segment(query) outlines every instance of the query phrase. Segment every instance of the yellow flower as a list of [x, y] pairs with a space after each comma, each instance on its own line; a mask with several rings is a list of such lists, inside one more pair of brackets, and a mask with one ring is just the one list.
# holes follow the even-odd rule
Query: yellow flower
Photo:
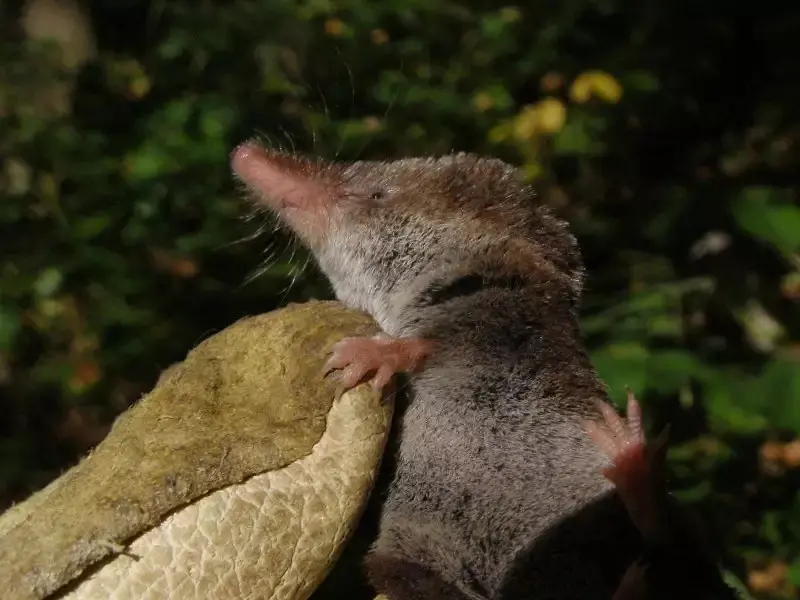
[[524, 108], [517, 116], [514, 122], [514, 134], [518, 139], [525, 140], [530, 139], [536, 135], [538, 126], [538, 118], [536, 106], [532, 105]]
[[594, 97], [610, 103], [616, 103], [620, 100], [623, 91], [622, 87], [616, 79], [608, 73], [597, 70], [592, 70], [579, 74], [572, 83], [569, 93], [571, 99], [577, 103], [586, 103], [590, 98]]
[[525, 140], [530, 139], [539, 134], [553, 134], [562, 128], [566, 120], [566, 108], [562, 102], [556, 98], [548, 97], [533, 105], [524, 108], [515, 119], [514, 134], [519, 139]]
[[538, 113], [539, 128], [542, 132], [550, 134], [557, 132], [562, 128], [566, 120], [566, 108], [562, 102], [555, 98], [545, 98], [535, 105]]

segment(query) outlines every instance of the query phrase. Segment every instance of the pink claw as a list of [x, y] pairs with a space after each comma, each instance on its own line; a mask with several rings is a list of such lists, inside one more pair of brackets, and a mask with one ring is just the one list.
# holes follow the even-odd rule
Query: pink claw
[[603, 417], [605, 428], [594, 422], [587, 422], [585, 426], [588, 434], [598, 447], [613, 463], [602, 472], [623, 491], [632, 488], [638, 488], [648, 476], [649, 466], [646, 454], [646, 442], [641, 423], [641, 409], [633, 394], [628, 392], [628, 415], [626, 421], [619, 416], [615, 409], [605, 402], [598, 402], [598, 407]]
[[653, 443], [648, 444], [644, 434], [641, 419], [641, 409], [633, 393], [628, 391], [627, 419], [623, 420], [613, 407], [603, 402], [598, 402], [598, 408], [603, 418], [602, 425], [595, 422], [585, 422], [585, 428], [587, 433], [601, 451], [608, 457], [612, 464], [601, 471], [615, 485], [620, 496], [637, 525], [643, 533], [657, 532], [658, 522], [658, 496], [661, 490], [666, 449], [667, 429]]
[[341, 370], [339, 378], [346, 391], [364, 380], [369, 373], [373, 374], [369, 381], [374, 389], [379, 390], [386, 386], [394, 375], [401, 372], [412, 372], [418, 369], [430, 350], [430, 343], [426, 340], [415, 338], [393, 338], [384, 334], [379, 334], [370, 338], [345, 338], [334, 344], [331, 355], [324, 367], [325, 373], [335, 370]]

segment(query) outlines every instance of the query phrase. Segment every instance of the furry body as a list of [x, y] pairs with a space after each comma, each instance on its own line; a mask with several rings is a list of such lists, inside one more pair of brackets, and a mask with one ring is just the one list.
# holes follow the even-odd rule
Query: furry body
[[582, 600], [610, 598], [627, 567], [639, 552], [637, 533], [601, 471], [607, 460], [583, 432], [583, 420], [599, 418], [596, 402], [607, 397], [581, 343], [577, 319], [583, 272], [577, 244], [565, 225], [537, 203], [515, 169], [500, 161], [463, 154], [386, 162], [330, 163], [286, 156], [246, 144], [233, 154], [233, 171], [307, 243], [342, 303], [370, 313], [392, 339], [431, 341], [433, 348], [420, 371], [410, 374], [408, 404], [401, 413], [395, 469], [383, 510], [379, 537], [366, 562], [372, 584], [392, 600], [547, 599]]

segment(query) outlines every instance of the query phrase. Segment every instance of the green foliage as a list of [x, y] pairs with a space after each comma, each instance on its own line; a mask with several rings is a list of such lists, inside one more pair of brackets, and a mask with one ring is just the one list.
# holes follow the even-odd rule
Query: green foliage
[[774, 247], [790, 258], [800, 250], [800, 207], [792, 205], [792, 193], [788, 190], [759, 186], [742, 188], [730, 205], [734, 218], [741, 229], [759, 240]]
[[571, 221], [584, 249], [589, 274], [582, 321], [593, 359], [617, 402], [629, 385], [642, 400], [653, 428], [672, 423], [672, 488], [704, 516], [733, 579], [758, 598], [792, 597], [800, 587], [800, 509], [795, 491], [800, 480], [800, 318], [800, 212], [795, 181], [800, 163], [800, 75], [794, 54], [798, 9], [768, 1], [751, 10], [721, 2], [642, 6], [617, 0], [574, 0], [502, 6], [484, 2], [327, 0], [93, 2], [90, 14], [96, 52], [85, 51], [83, 61], [66, 61], [69, 48], [25, 38], [18, 1], [0, 9], [18, 28], [0, 41], [0, 190], [0, 393], [4, 418], [0, 422], [0, 504], [6, 505], [43, 485], [103, 437], [109, 422], [152, 384], [158, 372], [205, 336], [244, 315], [270, 310], [283, 302], [330, 294], [314, 270], [300, 271], [308, 256], [258, 218], [249, 222], [226, 163], [233, 146], [257, 132], [275, 145], [348, 159], [469, 150], [497, 155], [521, 165], [546, 202]]

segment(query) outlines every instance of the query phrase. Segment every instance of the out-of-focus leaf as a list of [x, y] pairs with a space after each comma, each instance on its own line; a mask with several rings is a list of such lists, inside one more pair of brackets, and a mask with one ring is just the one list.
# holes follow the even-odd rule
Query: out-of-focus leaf
[[482, 112], [490, 110], [504, 111], [513, 106], [513, 99], [510, 95], [508, 89], [502, 85], [497, 84], [493, 84], [477, 92], [473, 97], [473, 103], [477, 110]]
[[796, 587], [800, 588], [800, 559], [797, 559], [790, 567], [788, 573], [788, 577], [790, 582]]
[[733, 433], [747, 435], [755, 434], [764, 431], [770, 424], [765, 411], [767, 401], [753, 385], [752, 379], [743, 375], [722, 373], [706, 379], [704, 389], [704, 405], [708, 412], [709, 424], [713, 431], [720, 433]]
[[42, 271], [37, 278], [34, 284], [34, 289], [36, 294], [41, 297], [47, 297], [51, 296], [57, 292], [61, 285], [63, 277], [61, 272], [58, 269], [50, 267]]
[[604, 128], [602, 120], [576, 111], [571, 111], [570, 116], [563, 126], [553, 137], [553, 150], [555, 154], [560, 155], [591, 156], [600, 154], [606, 147], [602, 139], [601, 135]]
[[781, 292], [784, 297], [794, 300], [800, 300], [800, 272], [793, 272], [786, 275], [781, 282]]
[[786, 333], [785, 328], [774, 316], [769, 313], [763, 305], [754, 300], [750, 300], [742, 307], [732, 311], [742, 325], [749, 340], [753, 346], [760, 351], [766, 353], [772, 352]]
[[800, 207], [790, 204], [786, 190], [763, 186], [743, 188], [731, 203], [731, 210], [739, 226], [758, 239], [771, 244], [782, 253], [791, 254], [800, 251]]
[[5, 351], [9, 349], [20, 331], [22, 326], [21, 316], [17, 310], [4, 306], [0, 305], [0, 351]]
[[96, 215], [82, 218], [77, 220], [72, 227], [72, 232], [75, 237], [84, 240], [89, 240], [97, 236], [108, 229], [111, 223], [110, 218], [106, 215]]
[[621, 405], [628, 387], [634, 391], [645, 389], [647, 381], [647, 364], [649, 357], [649, 353], [646, 348], [639, 344], [633, 342], [612, 344], [594, 351], [591, 356], [594, 365], [601, 377], [605, 382], [610, 396]]
[[658, 91], [661, 86], [659, 79], [653, 73], [642, 70], [628, 72], [623, 79], [624, 87], [639, 92], [650, 93]]
[[745, 583], [732, 572], [723, 568], [722, 573], [723, 581], [734, 590], [737, 595], [738, 600], [758, 600], [750, 592]]
[[793, 361], [777, 358], [770, 361], [753, 383], [752, 393], [761, 395], [759, 403], [764, 414], [774, 428], [793, 430], [795, 434], [800, 434], [800, 361]]
[[648, 382], [648, 388], [656, 390], [662, 393], [675, 393], [692, 380], [703, 376], [707, 369], [699, 360], [697, 356], [685, 351], [673, 350], [650, 352], [647, 364]]
[[172, 169], [177, 168], [177, 164], [173, 163], [170, 156], [163, 151], [154, 147], [145, 147], [136, 152], [129, 155], [124, 162], [124, 172], [127, 177], [133, 180], [153, 179], [167, 173]]

